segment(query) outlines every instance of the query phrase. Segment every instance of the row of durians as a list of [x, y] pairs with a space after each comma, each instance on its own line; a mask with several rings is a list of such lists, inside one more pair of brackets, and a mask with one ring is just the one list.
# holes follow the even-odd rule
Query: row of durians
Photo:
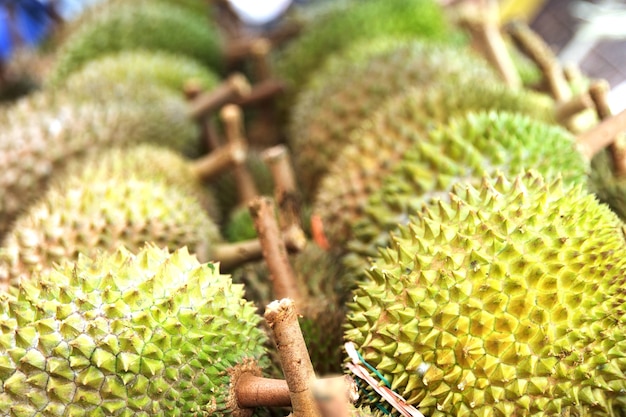
[[[305, 197], [322, 220], [332, 251], [311, 250], [318, 257], [307, 267], [296, 266], [311, 298], [303, 317], [311, 319], [304, 331], [318, 372], [338, 369], [341, 359], [342, 319], [346, 316], [345, 335], [387, 385], [426, 415], [611, 415], [623, 411], [624, 385], [621, 318], [624, 238], [621, 221], [587, 191], [589, 160], [576, 150], [575, 136], [554, 124], [554, 103], [542, 93], [507, 88], [483, 61], [469, 53], [457, 35], [446, 34], [444, 20], [434, 3], [398, 1], [368, 2], [323, 14], [276, 60], [287, 68], [290, 55], [298, 65], [314, 65], [338, 43], [343, 49], [312, 75], [299, 68], [293, 74], [310, 77], [293, 100], [289, 142]], [[17, 284], [2, 297], [3, 357], [0, 409], [8, 415], [197, 415], [230, 414], [234, 402], [228, 387], [235, 366], [253, 359], [266, 366], [268, 355], [253, 307], [213, 263], [201, 265], [185, 252], [141, 247], [146, 240], [174, 250], [185, 245], [203, 261], [216, 260], [217, 219], [206, 215], [212, 204], [191, 163], [175, 153], [153, 148], [154, 143], [192, 154], [198, 131], [188, 116], [188, 105], [174, 93], [188, 77], [207, 73], [207, 69], [182, 70], [184, 58], [136, 51], [88, 63], [54, 87], [9, 110], [1, 142], [9, 174], [2, 192], [21, 200], [1, 199], [8, 217], [1, 273]], [[253, 274], [259, 282], [249, 292], [266, 294], [258, 267], [234, 273], [251, 284]], [[389, 406], [371, 389], [361, 397], [379, 413]], [[106, 80], [118, 71], [105, 65], [118, 65], [123, 78], [155, 59], [128, 82]], [[89, 54], [104, 47], [69, 37], [66, 44], [86, 45]], [[150, 142], [151, 146], [103, 152], [107, 147]], [[51, 173], [66, 165], [65, 173], [46, 190]], [[139, 2], [137, 10], [174, 6]], [[91, 160], [69, 164], [69, 158], [92, 154]], [[135, 39], [154, 32], [143, 29], [124, 39]], [[68, 59], [62, 58], [58, 73], [65, 77]], [[123, 250], [104, 255], [122, 243], [136, 255]], [[437, 44], [414, 39], [418, 36], [438, 38]], [[23, 207], [43, 193], [42, 197], [22, 214]], [[164, 29], [168, 43], [177, 31]], [[216, 78], [199, 76], [211, 87]]]

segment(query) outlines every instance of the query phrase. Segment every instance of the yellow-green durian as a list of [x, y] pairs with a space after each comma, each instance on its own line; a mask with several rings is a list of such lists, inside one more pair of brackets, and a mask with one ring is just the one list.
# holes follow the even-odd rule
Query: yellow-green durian
[[[456, 416], [621, 416], [626, 406], [626, 356], [623, 318], [626, 265], [626, 244], [621, 220], [580, 186], [564, 187], [560, 179], [546, 180], [532, 171], [509, 180], [502, 176], [487, 178], [477, 187], [459, 183], [448, 197], [409, 213], [412, 219], [395, 233], [389, 247], [378, 253], [350, 304], [345, 335], [372, 368], [395, 391], [424, 414], [431, 417]], [[382, 401], [373, 393], [360, 396], [366, 402]]]
[[378, 247], [387, 247], [390, 232], [399, 224], [406, 223], [408, 216], [424, 203], [434, 198], [444, 198], [454, 184], [465, 182], [478, 185], [483, 175], [494, 175], [499, 172], [513, 176], [525, 169], [534, 169], [547, 179], [562, 177], [564, 184], [569, 185], [577, 184], [586, 186], [590, 163], [576, 149], [575, 137], [559, 126], [546, 124], [520, 114], [492, 111], [468, 114], [451, 120], [449, 124], [429, 134], [427, 140], [417, 141], [391, 171], [378, 190], [371, 194], [360, 217], [351, 224], [351, 235], [354, 239], [346, 244], [351, 253], [363, 263], [366, 256], [375, 255]]
[[0, 414], [7, 416], [179, 416], [198, 417], [240, 415], [250, 415], [250, 411], [236, 414], [237, 405], [231, 392], [232, 376], [242, 371], [260, 373], [266, 337], [259, 327], [260, 319], [251, 303], [243, 300], [243, 286], [233, 284], [229, 276], [221, 274], [217, 263], [202, 264], [184, 248], [171, 252], [148, 244], [134, 254], [122, 247], [112, 254], [98, 253], [92, 257], [80, 256], [75, 262], [65, 262], [31, 282], [21, 283], [14, 295], [0, 294], [0, 387]]
[[[381, 187], [384, 180], [407, 151], [419, 141], [428, 141], [428, 133], [453, 116], [461, 116], [469, 111], [492, 110], [518, 112], [539, 120], [551, 121], [553, 102], [547, 97], [539, 94], [512, 90], [501, 85], [473, 82], [459, 82], [427, 88], [412, 89], [390, 100], [353, 130], [344, 147], [330, 167], [328, 172], [321, 181], [312, 211], [321, 216], [329, 243], [336, 248], [342, 248], [352, 236], [351, 227], [363, 215], [369, 196]], [[485, 125], [454, 134], [476, 136], [498, 128], [495, 124], [491, 126]], [[520, 123], [528, 125], [533, 123], [526, 119], [520, 119]], [[570, 136], [560, 130], [553, 130], [567, 136], [567, 141], [571, 142]], [[471, 142], [472, 137], [463, 137]], [[537, 141], [539, 136], [530, 140]]]
[[89, 166], [89, 180], [101, 180], [115, 178], [122, 180], [131, 176], [143, 179], [156, 180], [176, 188], [196, 197], [214, 222], [218, 225], [222, 218], [215, 198], [208, 185], [203, 184], [202, 180], [194, 169], [192, 161], [185, 158], [176, 151], [160, 146], [145, 143], [123, 148], [117, 147], [108, 149], [97, 154], [92, 154], [84, 158], [77, 158], [67, 163], [53, 179], [53, 183], [61, 186], [67, 177], [80, 175]]
[[[20, 280], [29, 279], [33, 274], [49, 270], [64, 259], [76, 259], [79, 253], [91, 256], [98, 251], [113, 251], [123, 245], [133, 251], [137, 250], [146, 242], [152, 242], [159, 246], [174, 249], [186, 246], [203, 261], [212, 260], [211, 251], [214, 245], [222, 241], [218, 228], [205, 212], [197, 197], [157, 179], [140, 178], [129, 172], [126, 178], [114, 177], [102, 178], [97, 169], [86, 165], [83, 173], [69, 177], [49, 189], [42, 199], [32, 206], [18, 218], [5, 238], [0, 253], [0, 284], [16, 285]], [[96, 171], [92, 178], [91, 171]]]
[[[609, 205], [614, 212], [621, 218], [626, 221], [626, 181], [623, 176], [615, 172], [615, 165], [610, 149], [605, 149], [596, 154], [591, 161], [590, 190], [598, 196], [599, 200]], [[623, 135], [616, 140], [618, 148], [623, 147], [626, 139]]]
[[70, 34], [59, 49], [56, 65], [50, 76], [48, 82], [53, 85], [61, 83], [70, 74], [79, 69], [89, 61], [107, 54], [127, 50], [141, 49], [166, 51], [189, 56], [216, 70], [220, 70], [222, 65], [222, 54], [220, 37], [214, 25], [207, 19], [175, 5], [162, 2], [129, 2], [116, 7], [106, 8], [83, 22], [77, 30]]
[[[497, 84], [497, 77], [484, 61], [477, 58], [464, 49], [447, 46], [428, 44], [417, 41], [397, 41], [366, 59], [353, 63], [347, 62], [319, 83], [312, 83], [312, 87], [301, 94], [292, 112], [289, 130], [289, 142], [293, 150], [294, 163], [303, 191], [309, 199], [313, 196], [319, 181], [345, 145], [352, 130], [365, 120], [389, 98], [410, 88], [452, 83], [462, 80], [473, 80], [478, 83], [488, 79]], [[364, 44], [358, 47], [365, 48], [369, 46]]]
[[82, 157], [89, 154], [97, 154], [108, 147], [134, 145], [144, 141], [168, 147], [189, 155], [197, 154], [199, 132], [198, 127], [187, 118], [184, 102], [176, 99], [163, 101], [153, 107], [128, 105], [117, 103], [106, 106], [97, 103], [73, 105], [68, 98], [50, 110], [31, 113], [28, 106], [10, 112], [16, 117], [0, 131], [0, 214], [0, 235], [6, 230], [19, 212], [23, 210], [46, 189], [48, 182], [58, 168], [64, 166], [71, 158]]
[[79, 70], [71, 74], [60, 87], [70, 91], [72, 95], [88, 99], [100, 96], [111, 96], [110, 90], [117, 88], [121, 89], [131, 85], [137, 90], [149, 89], [151, 85], [157, 85], [168, 89], [182, 96], [186, 82], [192, 81], [204, 90], [211, 90], [219, 84], [219, 77], [216, 73], [192, 58], [171, 52], [142, 50], [133, 50], [111, 54], [87, 63]]

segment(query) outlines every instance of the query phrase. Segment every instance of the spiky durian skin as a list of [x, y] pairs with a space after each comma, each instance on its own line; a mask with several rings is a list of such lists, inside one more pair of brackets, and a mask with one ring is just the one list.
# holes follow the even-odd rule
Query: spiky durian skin
[[377, 248], [387, 246], [389, 237], [388, 233], [399, 224], [406, 223], [408, 215], [430, 199], [445, 196], [453, 184], [464, 181], [477, 184], [483, 175], [493, 175], [499, 171], [513, 176], [525, 169], [534, 168], [548, 179], [560, 176], [567, 185], [578, 184], [586, 185], [589, 163], [575, 148], [574, 136], [562, 128], [540, 122], [518, 114], [502, 112], [479, 112], [452, 119], [448, 125], [430, 133], [427, 140], [416, 142], [383, 182], [382, 186], [370, 196], [362, 216], [352, 224], [353, 239], [346, 244], [351, 254], [345, 261], [352, 268], [360, 269], [366, 262], [365, 257], [377, 254]]
[[221, 55], [219, 35], [208, 21], [184, 9], [163, 2], [121, 4], [114, 8], [108, 8], [101, 13], [94, 14], [92, 19], [88, 19], [67, 39], [59, 50], [57, 64], [48, 80], [51, 85], [59, 84], [71, 73], [79, 69], [87, 62], [103, 55], [124, 50], [142, 49], [167, 51], [189, 56], [217, 70], [221, 68]]
[[394, 36], [411, 38], [420, 37], [434, 39], [444, 39], [449, 31], [440, 8], [435, 2], [428, 0], [394, 0], [382, 2], [371, 1], [348, 2], [346, 6], [333, 8], [315, 18], [306, 25], [304, 33], [291, 43], [277, 59], [276, 69], [278, 74], [289, 82], [294, 90], [298, 91], [305, 86], [310, 77], [324, 62], [328, 56], [360, 40], [371, 40], [381, 36]]
[[104, 180], [112, 178], [123, 180], [129, 177], [129, 173], [134, 177], [162, 182], [183, 191], [190, 196], [195, 196], [204, 209], [215, 223], [219, 224], [221, 219], [216, 200], [209, 187], [202, 184], [201, 180], [194, 171], [191, 160], [186, 159], [178, 153], [167, 148], [144, 143], [126, 148], [114, 148], [83, 158], [79, 158], [68, 162], [53, 179], [53, 184], [63, 187], [63, 183], [66, 178], [80, 175], [85, 171], [85, 167], [89, 166], [89, 180]]
[[185, 85], [189, 81], [193, 81], [205, 90], [213, 89], [219, 82], [219, 76], [195, 60], [186, 56], [169, 52], [133, 50], [135, 51], [125, 51], [105, 56], [87, 63], [78, 71], [71, 74], [63, 84], [62, 87], [76, 94], [93, 95], [108, 94], [107, 90], [116, 84], [139, 84], [146, 88], [151, 84], [159, 85], [182, 95]]
[[428, 416], [543, 416], [574, 415], [605, 416], [619, 414], [626, 405], [625, 355], [623, 315], [626, 244], [620, 220], [580, 186], [564, 188], [559, 179], [547, 183], [536, 173], [527, 173], [509, 181], [503, 177], [488, 179], [477, 189], [469, 185], [458, 185], [451, 194], [449, 203], [439, 200], [417, 212], [408, 225], [400, 227], [389, 248], [380, 252], [348, 308], [346, 338], [354, 342], [362, 356], [389, 381], [392, 388]]
[[[347, 280], [341, 263], [336, 254], [324, 250], [311, 242], [302, 251], [289, 257], [295, 273], [298, 289], [306, 302], [299, 308], [300, 314], [299, 321], [314, 369], [318, 375], [324, 375], [341, 372], [342, 354], [341, 349], [343, 333], [342, 327], [345, 314], [345, 304], [352, 289], [352, 282]], [[275, 299], [271, 286], [270, 275], [265, 262], [246, 264], [233, 272], [233, 281], [243, 283], [247, 299], [255, 302], [260, 312], [264, 311], [266, 305]], [[271, 377], [281, 378], [282, 373], [279, 357], [273, 344], [268, 347], [273, 365], [269, 370]]]
[[99, 178], [97, 174], [91, 177], [91, 167], [85, 167], [85, 171], [81, 176], [70, 177], [57, 187], [50, 188], [43, 198], [19, 218], [5, 238], [0, 254], [0, 284], [16, 285], [20, 280], [29, 279], [34, 273], [47, 270], [64, 259], [76, 259], [79, 253], [90, 256], [99, 250], [113, 251], [122, 245], [137, 251], [146, 241], [173, 249], [186, 246], [203, 261], [209, 260], [211, 245], [221, 241], [217, 226], [205, 213], [196, 196], [154, 179], [140, 179], [129, 173], [126, 178]]
[[193, 155], [198, 151], [198, 128], [186, 118], [184, 102], [174, 99], [152, 107], [125, 105], [119, 103], [107, 106], [98, 104], [62, 105], [51, 111], [28, 113], [28, 106], [22, 117], [29, 121], [23, 125], [18, 124], [20, 117], [16, 117], [15, 124], [6, 125], [0, 133], [0, 151], [3, 156], [0, 161], [0, 235], [4, 234], [16, 216], [44, 192], [50, 179], [56, 171], [71, 159], [97, 153], [111, 146], [124, 146], [146, 142], [163, 145]]
[[398, 42], [367, 59], [353, 64], [348, 62], [322, 82], [301, 94], [293, 110], [289, 130], [290, 144], [293, 150], [295, 167], [303, 190], [309, 200], [314, 195], [319, 181], [345, 145], [351, 131], [357, 127], [388, 99], [410, 87], [414, 87], [456, 82], [460, 80], [474, 80], [478, 83], [488, 79], [497, 81], [497, 77], [484, 61], [480, 60], [463, 49], [412, 41]]
[[[410, 90], [390, 100], [352, 132], [345, 146], [330, 167], [328, 172], [322, 180], [313, 207], [314, 212], [321, 216], [329, 243], [340, 250], [352, 237], [351, 227], [363, 214], [369, 196], [380, 188], [384, 179], [408, 150], [418, 141], [427, 140], [428, 132], [436, 128], [438, 123], [444, 123], [451, 117], [482, 109], [518, 112], [540, 120], [551, 121], [553, 103], [548, 97], [535, 93], [515, 91], [500, 85], [488, 85], [471, 81]], [[478, 134], [466, 129], [458, 135]], [[525, 119], [521, 123], [528, 125], [529, 121]], [[478, 126], [477, 131], [486, 130]]]
[[[610, 149], [604, 149], [596, 154], [591, 161], [590, 189], [600, 200], [608, 205], [621, 219], [626, 221], [626, 182], [623, 176], [616, 172], [615, 167], [615, 162]], [[615, 151], [620, 155], [626, 145], [626, 137], [622, 134], [615, 139], [614, 146], [616, 146]]]
[[266, 338], [257, 326], [260, 320], [252, 304], [243, 300], [243, 287], [232, 283], [230, 277], [219, 273], [218, 264], [202, 264], [184, 248], [172, 253], [152, 246], [147, 246], [134, 255], [122, 247], [112, 254], [100, 254], [93, 258], [81, 256], [75, 263], [66, 262], [31, 283], [23, 283], [14, 296], [0, 295], [0, 319], [1, 327], [0, 413], [9, 416], [214, 416], [231, 415], [234, 400], [229, 397], [230, 372], [238, 365], [261, 360], [264, 353], [263, 344]]

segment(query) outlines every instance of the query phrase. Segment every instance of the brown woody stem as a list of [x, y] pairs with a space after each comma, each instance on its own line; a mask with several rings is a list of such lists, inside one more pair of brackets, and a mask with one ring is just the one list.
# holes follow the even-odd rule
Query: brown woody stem
[[547, 83], [551, 95], [557, 101], [565, 101], [571, 98], [571, 91], [567, 83], [561, 66], [548, 45], [526, 24], [520, 21], [516, 21], [507, 25], [507, 30], [520, 50], [532, 60], [540, 68]]
[[247, 154], [247, 152], [245, 144], [236, 143], [234, 144], [229, 144], [221, 147], [201, 158], [191, 162], [191, 166], [193, 171], [198, 178], [205, 181], [210, 179], [222, 172], [233, 166], [241, 163], [245, 161]]
[[190, 105], [188, 112], [189, 117], [195, 119], [201, 119], [211, 112], [228, 103], [240, 99], [250, 93], [251, 89], [250, 85], [243, 74], [235, 73], [213, 90], [199, 95]]
[[267, 322], [274, 335], [274, 338], [280, 358], [282, 369], [289, 389], [292, 408], [294, 417], [321, 417], [321, 413], [316, 403], [313, 388], [316, 377], [299, 324], [294, 301], [289, 299], [271, 302], [267, 307], [264, 315]]
[[233, 101], [233, 103], [243, 107], [256, 106], [264, 104], [266, 101], [271, 99], [282, 93], [286, 90], [286, 86], [284, 82], [276, 79], [268, 79], [255, 84], [251, 89], [250, 93], [239, 99]]
[[230, 40], [226, 48], [225, 55], [226, 61], [231, 65], [252, 55], [257, 45], [262, 44], [271, 45], [271, 41], [263, 37], [247, 37]]
[[266, 197], [257, 197], [250, 203], [249, 207], [254, 223], [258, 238], [263, 249], [263, 255], [270, 273], [270, 278], [272, 285], [274, 298], [280, 299], [285, 298], [289, 298], [300, 301], [302, 297], [298, 288], [295, 274], [287, 256], [287, 251], [275, 218], [275, 210], [274, 205], [271, 199]]
[[302, 30], [303, 26], [301, 23], [293, 22], [287, 22], [276, 28], [270, 31], [266, 34], [266, 38], [270, 40], [273, 47], [279, 46], [283, 43], [297, 36]]
[[595, 154], [613, 142], [619, 133], [626, 131], [626, 110], [623, 111], [604, 120], [593, 128], [577, 137], [577, 145], [581, 153], [591, 159]]
[[[231, 144], [248, 144], [243, 132], [243, 123], [241, 110], [238, 106], [230, 104], [224, 107], [221, 111], [220, 115], [224, 125], [227, 142]], [[240, 204], [246, 204], [254, 198], [259, 195], [258, 191], [253, 178], [246, 167], [245, 160], [233, 166], [232, 171], [236, 181]]]
[[555, 110], [555, 117], [558, 122], [564, 125], [568, 124], [571, 118], [588, 109], [593, 108], [594, 104], [588, 92], [584, 92], [566, 101], [557, 104]]
[[[251, 373], [247, 373], [238, 378], [236, 385], [234, 388], [238, 406], [242, 408], [267, 407], [287, 407], [291, 406], [291, 402], [289, 388], [285, 380], [273, 379], [257, 376]], [[351, 377], [345, 376], [332, 377], [317, 379], [314, 386], [314, 392], [319, 404], [320, 401], [326, 401], [330, 397], [341, 397], [343, 391], [353, 392], [355, 388], [355, 384]], [[332, 392], [326, 388], [330, 386], [334, 387]]]
[[[608, 101], [608, 94], [610, 87], [608, 83], [604, 80], [600, 80], [592, 83], [589, 89], [589, 94], [595, 106], [597, 116], [601, 120], [605, 120], [610, 117], [612, 114]], [[615, 141], [619, 133], [614, 138], [613, 142], [608, 145], [608, 149], [613, 163], [613, 171], [616, 176], [622, 176], [626, 175], [626, 149]]]
[[[220, 145], [219, 139], [213, 123], [213, 118], [205, 117], [200, 121], [201, 133], [201, 139], [204, 144], [206, 144], [208, 150], [211, 151], [217, 149]], [[187, 99], [190, 102], [197, 98], [202, 92], [202, 86], [195, 80], [189, 80], [184, 87], [184, 92]]]
[[463, 26], [467, 28], [473, 39], [473, 45], [487, 60], [496, 70], [508, 86], [512, 88], [521, 88], [522, 84], [521, 79], [514, 64], [505, 44], [500, 31], [498, 20], [498, 4], [492, 0], [482, 1], [480, 17], [472, 16], [468, 14], [462, 21]]
[[274, 182], [274, 196], [279, 208], [279, 220], [281, 229], [285, 230], [292, 226], [301, 227], [300, 214], [301, 216], [301, 197], [297, 187], [294, 173], [287, 148], [281, 144], [265, 150], [262, 155], [264, 160], [270, 168]]

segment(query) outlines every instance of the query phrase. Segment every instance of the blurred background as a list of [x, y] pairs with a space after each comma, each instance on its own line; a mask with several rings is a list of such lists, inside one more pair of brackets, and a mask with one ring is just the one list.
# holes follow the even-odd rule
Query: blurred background
[[[545, 39], [564, 65], [574, 65], [591, 78], [604, 78], [610, 83], [612, 90], [609, 98], [612, 109], [616, 112], [626, 108], [626, 1], [610, 0], [500, 0], [500, 10], [502, 23], [515, 18], [525, 20]], [[3, 96], [12, 96], [11, 91], [34, 85], [45, 63], [32, 58], [32, 50], [45, 44], [46, 38], [54, 32], [55, 25], [70, 21], [86, 9], [102, 0], [0, 0], [0, 65]], [[277, 24], [286, 15], [305, 11], [310, 8], [318, 7], [329, 0], [229, 0], [233, 9], [252, 32], [264, 30]], [[443, 3], [458, 2], [454, 0], [442, 0]]]

